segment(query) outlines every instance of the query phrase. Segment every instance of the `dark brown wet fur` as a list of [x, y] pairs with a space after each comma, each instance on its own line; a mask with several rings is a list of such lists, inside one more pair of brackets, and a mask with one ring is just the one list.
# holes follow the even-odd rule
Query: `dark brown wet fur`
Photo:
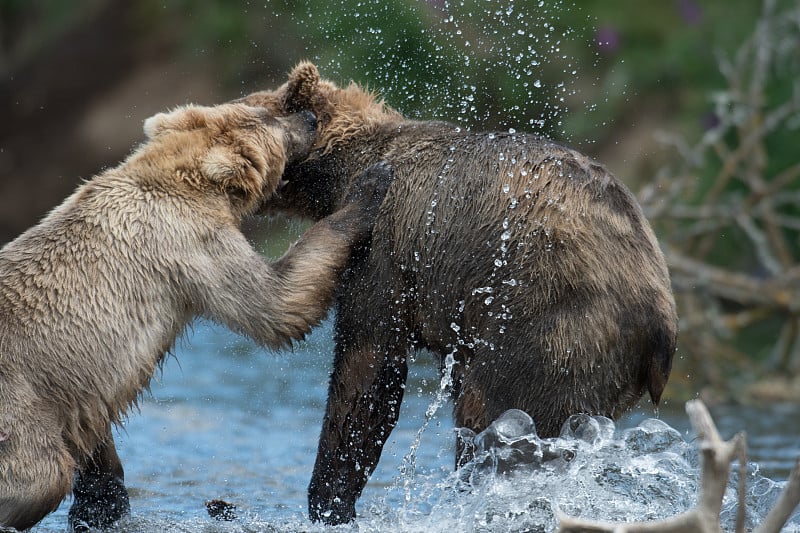
[[[310, 518], [336, 524], [353, 519], [356, 502], [398, 417], [410, 350], [429, 349], [443, 358], [453, 354], [455, 424], [479, 432], [510, 407], [523, 409], [533, 417], [540, 437], [556, 436], [566, 417], [580, 412], [617, 418], [647, 391], [656, 405], [667, 383], [676, 342], [677, 318], [666, 265], [652, 231], [631, 192], [602, 166], [566, 147], [532, 134], [469, 133], [447, 123], [408, 121], [354, 84], [342, 89], [318, 77], [312, 64], [302, 63], [279, 90], [253, 94], [243, 101], [286, 112], [307, 106], [321, 117], [317, 148], [307, 160], [287, 167], [288, 184], [270, 207], [319, 220], [340, 207], [349, 182], [363, 169], [381, 159], [390, 162], [396, 176], [380, 209], [369, 248], [353, 253], [337, 296], [336, 353], [317, 459], [309, 490]], [[458, 464], [470, 459], [459, 444]]]

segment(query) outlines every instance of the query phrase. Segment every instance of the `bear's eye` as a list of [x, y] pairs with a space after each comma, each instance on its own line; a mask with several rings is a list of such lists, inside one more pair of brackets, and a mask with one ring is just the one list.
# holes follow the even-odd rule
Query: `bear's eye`
[[241, 187], [230, 185], [225, 187], [225, 191], [226, 195], [233, 201], [244, 201], [247, 199], [248, 195], [247, 191]]
[[248, 152], [248, 150], [241, 150], [239, 153], [244, 162], [244, 167], [246, 168], [248, 167], [257, 168], [256, 164], [252, 156]]

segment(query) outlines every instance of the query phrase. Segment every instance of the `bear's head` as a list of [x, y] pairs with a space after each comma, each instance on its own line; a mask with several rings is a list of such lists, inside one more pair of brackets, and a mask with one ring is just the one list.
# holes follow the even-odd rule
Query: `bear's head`
[[146, 120], [144, 130], [148, 140], [143, 156], [169, 161], [177, 179], [189, 186], [207, 193], [224, 195], [230, 202], [233, 212], [239, 216], [251, 212], [279, 188], [283, 171], [287, 164], [305, 157], [316, 140], [317, 119], [310, 109], [292, 113], [272, 114], [267, 108], [250, 106], [243, 103], [231, 103], [212, 107], [188, 105], [166, 113], [160, 113]]
[[321, 78], [315, 65], [306, 61], [298, 64], [289, 75], [287, 82], [274, 91], [264, 91], [253, 93], [237, 101], [239, 102], [265, 108], [268, 112], [277, 116], [282, 116], [303, 111], [310, 111], [318, 117], [319, 133], [315, 147], [322, 149], [326, 152], [336, 145], [345, 142], [354, 135], [369, 134], [370, 130], [375, 127], [404, 120], [401, 114], [388, 106], [375, 94], [352, 82], [347, 87], [339, 87], [334, 83]]

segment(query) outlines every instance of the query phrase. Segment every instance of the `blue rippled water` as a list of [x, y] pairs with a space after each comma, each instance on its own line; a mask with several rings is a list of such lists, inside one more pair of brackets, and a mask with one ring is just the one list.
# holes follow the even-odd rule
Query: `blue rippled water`
[[[180, 344], [140, 408], [116, 434], [131, 497], [132, 515], [120, 525], [121, 532], [323, 531], [306, 519], [306, 489], [312, 469], [324, 406], [332, 352], [331, 327], [328, 322], [292, 352], [268, 353], [221, 328], [200, 322]], [[616, 422], [588, 417], [573, 420], [573, 429], [558, 439], [541, 441], [527, 429], [504, 441], [490, 432], [476, 439], [486, 449], [468, 470], [452, 473], [454, 431], [447, 402], [440, 406], [423, 432], [425, 411], [435, 402], [440, 380], [432, 357], [421, 353], [412, 365], [400, 420], [359, 503], [357, 522], [336, 531], [550, 531], [556, 526], [554, 512], [616, 520], [660, 519], [690, 507], [696, 500], [698, 458], [683, 409], [662, 408], [658, 421], [647, 405]], [[800, 450], [799, 407], [774, 405], [762, 408], [720, 407], [711, 410], [725, 439], [741, 429], [748, 430], [750, 450], [748, 510], [752, 521], [763, 515]], [[217, 522], [207, 517], [204, 502], [218, 497], [237, 505], [238, 521]], [[69, 500], [34, 529], [39, 532], [65, 531]], [[732, 488], [724, 512], [725, 525], [731, 527], [734, 514]], [[553, 452], [545, 462], [530, 452], [537, 447]], [[796, 513], [787, 531], [800, 531], [800, 513]], [[521, 424], [512, 414], [498, 426]]]

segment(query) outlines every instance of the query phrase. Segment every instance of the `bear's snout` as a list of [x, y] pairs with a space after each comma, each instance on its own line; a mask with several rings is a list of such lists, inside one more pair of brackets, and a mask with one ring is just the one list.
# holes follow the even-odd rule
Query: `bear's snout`
[[284, 121], [284, 129], [288, 133], [287, 156], [287, 163], [291, 164], [305, 158], [308, 154], [316, 139], [318, 121], [316, 116], [312, 111], [304, 110], [279, 120]]
[[305, 110], [297, 114], [302, 117], [302, 119], [308, 129], [308, 134], [315, 135], [316, 133], [318, 122], [316, 115], [311, 111]]

